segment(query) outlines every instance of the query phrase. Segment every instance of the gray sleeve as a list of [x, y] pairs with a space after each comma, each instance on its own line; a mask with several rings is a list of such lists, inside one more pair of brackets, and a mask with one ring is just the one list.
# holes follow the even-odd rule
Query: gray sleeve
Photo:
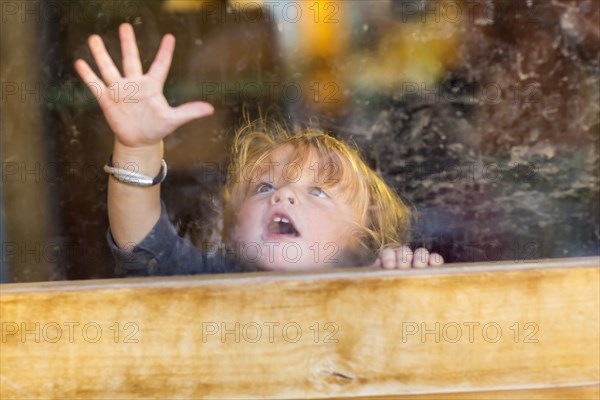
[[133, 244], [128, 248], [122, 249], [117, 246], [109, 229], [107, 233], [107, 240], [116, 262], [115, 271], [117, 277], [181, 275], [241, 272], [241, 268], [231, 260], [225, 258], [219, 253], [207, 253], [194, 246], [189, 240], [179, 236], [168, 218], [164, 202], [161, 199], [161, 213], [158, 221], [145, 238], [137, 245]]

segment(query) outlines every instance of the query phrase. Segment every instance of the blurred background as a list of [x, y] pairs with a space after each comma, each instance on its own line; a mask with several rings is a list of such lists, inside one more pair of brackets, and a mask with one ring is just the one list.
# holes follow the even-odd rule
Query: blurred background
[[95, 67], [85, 40], [93, 33], [100, 34], [120, 68], [119, 24], [127, 20], [134, 25], [145, 72], [153, 60], [163, 33], [173, 33], [178, 41], [165, 93], [172, 106], [199, 99], [211, 102], [217, 110], [213, 117], [190, 123], [167, 138], [164, 145], [170, 173], [161, 190], [171, 218], [181, 234], [202, 245], [208, 235], [226, 162], [228, 141], [244, 116], [271, 115], [291, 126], [315, 126], [358, 145], [369, 164], [419, 212], [412, 246], [425, 246], [442, 254], [448, 262], [519, 260], [599, 255], [600, 227], [599, 151], [600, 121], [600, 3], [596, 0], [289, 0], [202, 0], [88, 1], [2, 1], [0, 52], [2, 176], [0, 201], [2, 246], [0, 281], [15, 282], [113, 277], [113, 260], [105, 241], [108, 224], [106, 202], [107, 178], [102, 169], [112, 149], [112, 135], [100, 109], [73, 69], [74, 59], [83, 58]]

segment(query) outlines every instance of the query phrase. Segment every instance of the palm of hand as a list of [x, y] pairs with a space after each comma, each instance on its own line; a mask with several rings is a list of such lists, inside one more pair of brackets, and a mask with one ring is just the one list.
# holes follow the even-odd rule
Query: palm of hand
[[136, 147], [155, 144], [180, 126], [194, 119], [213, 114], [213, 109], [210, 104], [202, 102], [192, 102], [174, 108], [169, 105], [163, 94], [163, 89], [172, 59], [176, 39], [171, 35], [164, 35], [159, 50], [148, 72], [143, 74], [140, 58], [133, 29], [130, 24], [122, 24], [119, 29], [123, 58], [124, 77], [120, 73], [107, 51], [101, 38], [93, 34], [89, 39], [89, 46], [103, 79], [99, 78], [84, 60], [75, 61], [75, 68], [99, 103], [111, 128], [115, 134], [115, 139], [125, 146]]
[[138, 144], [152, 144], [161, 139], [177, 128], [176, 122], [169, 117], [171, 109], [162, 92], [163, 88], [161, 82], [157, 81], [150, 76], [146, 75], [140, 77], [118, 79], [108, 89], [108, 93], [102, 95], [108, 98], [99, 103], [112, 130], [122, 143], [132, 147]]

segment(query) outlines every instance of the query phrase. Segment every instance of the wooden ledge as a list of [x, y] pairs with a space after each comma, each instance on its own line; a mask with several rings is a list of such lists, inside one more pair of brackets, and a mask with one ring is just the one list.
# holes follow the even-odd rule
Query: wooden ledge
[[226, 274], [131, 278], [35, 282], [0, 284], [1, 292], [5, 294], [23, 292], [47, 291], [84, 290], [135, 287], [142, 286], [148, 287], [153, 286], [167, 287], [212, 285], [226, 283], [260, 281], [328, 280], [368, 278], [375, 279], [390, 277], [399, 277], [466, 274], [511, 272], [527, 270], [542, 270], [600, 266], [600, 256], [570, 258], [531, 260], [524, 262], [505, 261], [499, 262], [459, 263], [448, 264], [436, 268], [401, 270], [386, 270], [374, 267], [325, 269], [306, 272], [299, 271], [285, 272], [261, 272]]
[[516, 263], [453, 264], [437, 269], [402, 271], [362, 269], [277, 274], [271, 273], [11, 284], [0, 285], [1, 346], [0, 398], [112, 398], [398, 398], [417, 399], [598, 398], [600, 378], [600, 257], [588, 257]]

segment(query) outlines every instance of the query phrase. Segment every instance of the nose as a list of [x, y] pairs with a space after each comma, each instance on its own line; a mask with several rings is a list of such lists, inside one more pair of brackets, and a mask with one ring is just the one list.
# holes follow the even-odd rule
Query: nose
[[297, 200], [296, 196], [292, 190], [286, 186], [284, 186], [274, 192], [271, 198], [271, 203], [272, 205], [285, 201], [289, 202], [289, 204], [293, 205], [297, 204]]

